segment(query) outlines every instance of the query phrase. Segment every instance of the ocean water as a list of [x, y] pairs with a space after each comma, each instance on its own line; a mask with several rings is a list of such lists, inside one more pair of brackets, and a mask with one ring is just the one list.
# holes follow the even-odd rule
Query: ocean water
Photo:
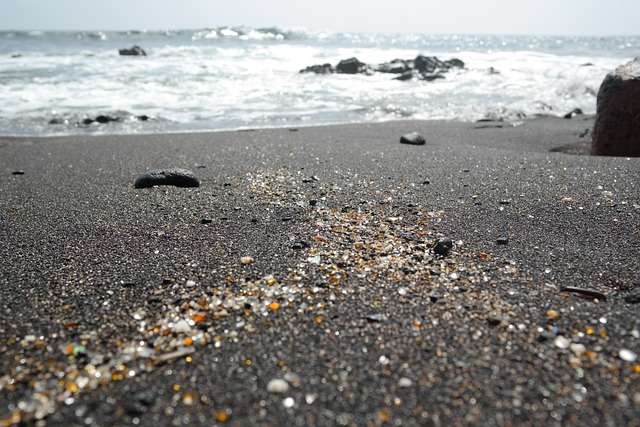
[[[0, 32], [0, 135], [115, 134], [221, 130], [375, 122], [408, 118], [473, 121], [485, 118], [519, 119], [540, 114], [563, 115], [577, 107], [587, 114], [595, 113], [597, 89], [608, 72], [640, 55], [640, 37], [579, 37], [331, 33], [296, 30], [233, 28], [219, 28], [198, 30], [107, 32]], [[391, 74], [357, 75], [318, 75], [298, 72], [309, 65], [338, 62], [353, 56], [370, 65], [397, 59], [412, 59], [421, 54], [445, 59], [458, 58], [465, 62], [465, 68], [448, 72], [445, 79], [433, 81], [396, 81]], [[148, 54], [144, 57], [120, 56], [117, 50], [139, 44]], [[102, 115], [120, 119], [116, 122], [83, 124], [84, 120]]]

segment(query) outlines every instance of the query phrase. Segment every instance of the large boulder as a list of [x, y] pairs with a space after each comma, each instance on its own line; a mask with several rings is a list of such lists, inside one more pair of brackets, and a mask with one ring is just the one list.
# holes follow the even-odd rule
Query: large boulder
[[640, 157], [640, 57], [620, 67], [606, 76], [599, 90], [597, 97], [597, 112], [593, 132], [591, 154], [596, 155], [635, 157]]

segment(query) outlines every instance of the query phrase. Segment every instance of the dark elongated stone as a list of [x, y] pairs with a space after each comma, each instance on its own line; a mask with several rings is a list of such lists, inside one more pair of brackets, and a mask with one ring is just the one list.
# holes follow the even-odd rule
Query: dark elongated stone
[[418, 133], [417, 132], [413, 132], [401, 136], [400, 141], [400, 143], [414, 145], [424, 145], [426, 141], [424, 137]]
[[585, 288], [574, 287], [568, 286], [562, 288], [563, 293], [564, 292], [577, 294], [580, 296], [587, 298], [593, 299], [597, 299], [602, 301], [606, 301], [607, 295], [597, 290]]
[[169, 185], [179, 187], [199, 187], [200, 182], [191, 171], [178, 168], [173, 168], [171, 169], [165, 169], [148, 171], [138, 176], [135, 181], [134, 186], [136, 188], [147, 188], [159, 185]]

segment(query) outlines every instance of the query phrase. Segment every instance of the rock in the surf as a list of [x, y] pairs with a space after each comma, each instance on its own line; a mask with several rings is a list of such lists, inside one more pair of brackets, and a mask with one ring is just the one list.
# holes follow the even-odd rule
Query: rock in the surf
[[122, 56], [145, 56], [147, 55], [145, 51], [140, 47], [137, 45], [135, 45], [130, 48], [120, 49], [119, 50], [119, 54]]

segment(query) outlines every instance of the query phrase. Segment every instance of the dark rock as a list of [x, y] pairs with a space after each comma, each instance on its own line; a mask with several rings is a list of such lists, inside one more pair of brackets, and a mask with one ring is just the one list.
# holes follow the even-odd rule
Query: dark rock
[[145, 51], [140, 47], [136, 45], [135, 45], [128, 49], [119, 49], [119, 54], [122, 56], [145, 56], [147, 55]]
[[432, 303], [436, 303], [438, 300], [443, 298], [442, 295], [436, 294], [429, 294], [428, 296], [430, 300]]
[[291, 249], [298, 250], [309, 248], [310, 246], [309, 244], [303, 241], [298, 241], [292, 244]]
[[445, 78], [445, 76], [440, 73], [435, 73], [437, 74], [423, 74], [421, 75], [423, 80], [428, 81], [432, 81]]
[[54, 118], [49, 121], [48, 124], [53, 125], [68, 125], [69, 123], [70, 122], [66, 119], [58, 118]]
[[512, 202], [511, 201], [507, 199], [502, 199], [504, 200], [500, 200], [499, 203], [501, 205], [508, 205]]
[[509, 241], [507, 237], [501, 237], [497, 239], [496, 242], [499, 245], [507, 245]]
[[451, 238], [445, 237], [438, 241], [434, 249], [435, 254], [441, 256], [446, 257], [449, 253], [453, 246], [453, 242]]
[[424, 137], [418, 133], [417, 132], [413, 132], [401, 136], [400, 141], [400, 143], [404, 144], [417, 145], [424, 145], [426, 141]]
[[306, 68], [302, 70], [300, 70], [300, 73], [307, 73], [324, 74], [328, 74], [335, 73], [336, 71], [334, 67], [330, 64], [328, 63], [324, 63], [326, 64], [318, 65], [313, 65]]
[[505, 318], [501, 316], [488, 316], [487, 318], [487, 322], [492, 326], [496, 326], [500, 325], [504, 320], [505, 322]]
[[111, 117], [112, 116], [99, 115], [94, 119], [96, 122], [104, 124], [105, 123], [113, 122], [121, 120], [119, 118]]
[[184, 169], [175, 168], [173, 169], [165, 169], [148, 171], [138, 176], [135, 181], [134, 186], [136, 188], [147, 188], [159, 185], [169, 185], [179, 187], [199, 187], [200, 183], [199, 181], [192, 172]]
[[554, 332], [550, 331], [542, 331], [537, 338], [539, 342], [551, 341], [555, 339], [557, 335]]
[[402, 73], [400, 76], [394, 78], [394, 80], [405, 81], [413, 79], [416, 76], [420, 74], [412, 70]]
[[208, 218], [205, 218], [201, 219], [200, 223], [203, 224], [210, 224], [214, 221], [212, 219]]
[[25, 173], [25, 172], [21, 170], [17, 170], [17, 171], [12, 172], [12, 175], [24, 175]]
[[563, 292], [573, 293], [585, 298], [596, 299], [602, 301], [606, 301], [607, 297], [606, 294], [594, 289], [583, 288], [568, 286], [561, 288]]
[[640, 303], [640, 289], [637, 290], [625, 296], [624, 299], [625, 302], [631, 304], [636, 304]]
[[582, 115], [584, 114], [582, 110], [578, 108], [575, 108], [575, 109], [568, 113], [564, 115], [564, 118], [567, 119], [571, 119], [577, 116]]
[[337, 73], [346, 74], [355, 74], [366, 73], [370, 68], [364, 63], [360, 61], [355, 57], [344, 60], [340, 61], [336, 67]]
[[591, 154], [596, 155], [635, 157], [640, 157], [640, 97], [640, 57], [620, 67], [606, 76], [599, 90], [597, 97], [597, 111], [593, 131]]
[[308, 67], [300, 71], [302, 73], [331, 74], [331, 73], [354, 74], [370, 74], [377, 72], [399, 75], [393, 79], [404, 81], [415, 78], [430, 81], [444, 78], [443, 74], [453, 68], [464, 68], [464, 62], [455, 58], [444, 61], [439, 60], [437, 57], [429, 57], [421, 55], [413, 59], [409, 60], [395, 59], [389, 62], [375, 65], [366, 64], [360, 61], [356, 58], [351, 58], [340, 61], [338, 65], [334, 68], [331, 64], [313, 65]]

